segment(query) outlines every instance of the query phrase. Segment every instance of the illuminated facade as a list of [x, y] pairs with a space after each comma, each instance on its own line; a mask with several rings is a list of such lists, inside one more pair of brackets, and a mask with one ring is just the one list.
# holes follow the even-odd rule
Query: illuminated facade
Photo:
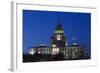
[[50, 45], [52, 46], [48, 47], [46, 45], [42, 45], [35, 47], [30, 48], [29, 50], [29, 54], [32, 55], [36, 54], [47, 55], [55, 56], [61, 54], [59, 55], [63, 55], [63, 59], [67, 60], [74, 59], [83, 59], [87, 58], [87, 54], [85, 50], [85, 47], [84, 46], [80, 46], [75, 43], [73, 43], [70, 47], [67, 42], [67, 37], [65, 37], [64, 30], [61, 25], [60, 22], [59, 20], [55, 30], [53, 34], [50, 38]]

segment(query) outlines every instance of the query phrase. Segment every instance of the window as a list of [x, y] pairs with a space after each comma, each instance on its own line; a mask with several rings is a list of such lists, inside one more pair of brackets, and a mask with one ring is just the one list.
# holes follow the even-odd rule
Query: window
[[57, 40], [61, 40], [61, 35], [57, 35]]
[[35, 50], [34, 49], [30, 49], [29, 54], [31, 55], [35, 54]]
[[59, 48], [53, 48], [52, 53], [53, 54], [58, 54], [59, 52]]
[[54, 45], [53, 43], [52, 47], [56, 47], [55, 43]]

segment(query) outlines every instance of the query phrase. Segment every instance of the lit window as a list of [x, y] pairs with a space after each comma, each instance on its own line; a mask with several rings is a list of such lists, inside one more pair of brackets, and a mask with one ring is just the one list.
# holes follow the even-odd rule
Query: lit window
[[40, 48], [39, 50], [38, 48], [38, 54], [42, 53], [41, 52]]
[[53, 54], [58, 54], [59, 52], [59, 48], [53, 48], [52, 53]]
[[54, 45], [53, 43], [52, 47], [56, 47], [55, 43]]
[[31, 55], [35, 54], [35, 50], [34, 49], [30, 49], [29, 54]]
[[57, 40], [61, 40], [61, 35], [57, 35]]
[[68, 45], [66, 42], [66, 47]]

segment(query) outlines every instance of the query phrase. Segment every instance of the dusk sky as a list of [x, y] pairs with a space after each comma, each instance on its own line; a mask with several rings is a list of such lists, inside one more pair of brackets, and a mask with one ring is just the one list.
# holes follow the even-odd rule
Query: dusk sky
[[[58, 22], [58, 17], [60, 20], [60, 22], [63, 28], [64, 28], [64, 32], [67, 39], [66, 42], [67, 40], [68, 45], [73, 45], [71, 44], [75, 42], [79, 45], [84, 45], [86, 48], [88, 54], [90, 55], [91, 43], [91, 14], [89, 13], [84, 13], [68, 12], [61, 12], [45, 11], [41, 11], [27, 10], [23, 10], [23, 51], [24, 53], [28, 53], [29, 48], [32, 47], [38, 46], [38, 45], [42, 44], [46, 44], [48, 47], [50, 44], [50, 38], [53, 34], [55, 30], [56, 26]], [[75, 40], [72, 39], [74, 36]]]

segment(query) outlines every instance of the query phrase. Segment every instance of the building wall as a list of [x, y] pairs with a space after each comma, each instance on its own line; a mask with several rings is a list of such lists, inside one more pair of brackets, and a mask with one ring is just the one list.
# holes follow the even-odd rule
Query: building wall
[[[52, 55], [63, 54], [65, 60], [66, 59], [82, 59], [86, 58], [85, 48], [80, 46], [71, 46], [67, 47], [60, 47], [62, 48], [55, 47], [51, 48], [53, 47], [49, 48], [49, 47], [35, 48], [32, 48], [30, 49], [29, 54], [34, 55], [36, 52], [36, 54], [47, 55]], [[32, 52], [33, 52], [33, 53], [32, 54]]]
[[72, 46], [70, 47], [66, 47], [61, 49], [62, 51], [60, 52], [64, 54], [64, 59], [76, 59], [85, 58], [85, 48], [83, 47], [76, 46]]

